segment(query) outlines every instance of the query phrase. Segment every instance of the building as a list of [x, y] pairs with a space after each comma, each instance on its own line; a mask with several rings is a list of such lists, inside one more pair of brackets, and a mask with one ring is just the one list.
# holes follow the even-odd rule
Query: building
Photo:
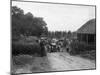
[[87, 22], [81, 27], [77, 30], [77, 38], [79, 41], [86, 42], [88, 44], [94, 44], [95, 46], [96, 40], [96, 19], [92, 19]]

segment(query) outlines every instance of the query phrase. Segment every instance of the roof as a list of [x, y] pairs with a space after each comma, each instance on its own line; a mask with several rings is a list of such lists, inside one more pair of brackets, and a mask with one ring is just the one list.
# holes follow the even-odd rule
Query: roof
[[81, 27], [77, 30], [77, 33], [81, 33], [90, 34], [96, 34], [96, 19], [92, 19], [87, 22]]

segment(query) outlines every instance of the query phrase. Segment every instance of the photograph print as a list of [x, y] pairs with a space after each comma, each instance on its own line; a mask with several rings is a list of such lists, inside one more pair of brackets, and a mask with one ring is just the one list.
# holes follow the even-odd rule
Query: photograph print
[[56, 3], [28, 1], [11, 1], [11, 74], [27, 74], [53, 72], [61, 72], [87, 70], [95, 70], [96, 68], [96, 6], [94, 5], [84, 5], [61, 3]]

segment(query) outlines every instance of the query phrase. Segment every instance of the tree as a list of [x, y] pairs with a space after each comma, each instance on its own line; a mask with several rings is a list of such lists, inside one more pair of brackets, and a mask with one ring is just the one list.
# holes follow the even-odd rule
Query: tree
[[47, 25], [43, 19], [44, 18], [38, 17], [34, 17], [31, 12], [29, 12], [26, 14], [23, 13], [25, 12], [21, 9], [15, 6], [13, 6], [12, 9], [12, 14], [11, 12], [12, 16], [12, 36], [21, 36], [19, 35], [29, 36], [30, 35], [39, 36], [43, 33], [45, 32], [43, 31], [47, 32], [48, 30], [46, 26]]
[[70, 31], [68, 31], [67, 36], [69, 38], [71, 38], [72, 34], [72, 32]]
[[24, 13], [24, 11], [16, 6], [13, 6], [12, 9], [12, 13], [11, 11], [12, 16], [15, 15], [23, 15]]

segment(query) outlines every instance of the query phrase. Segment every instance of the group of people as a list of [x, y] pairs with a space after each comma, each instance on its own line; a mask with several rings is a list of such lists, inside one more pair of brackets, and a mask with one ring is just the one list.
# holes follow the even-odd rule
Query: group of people
[[45, 51], [50, 53], [53, 52], [59, 52], [68, 51], [69, 49], [69, 45], [71, 41], [67, 39], [62, 39], [64, 40], [59, 39], [61, 40], [55, 39], [40, 39], [39, 42], [42, 50], [46, 50]]

